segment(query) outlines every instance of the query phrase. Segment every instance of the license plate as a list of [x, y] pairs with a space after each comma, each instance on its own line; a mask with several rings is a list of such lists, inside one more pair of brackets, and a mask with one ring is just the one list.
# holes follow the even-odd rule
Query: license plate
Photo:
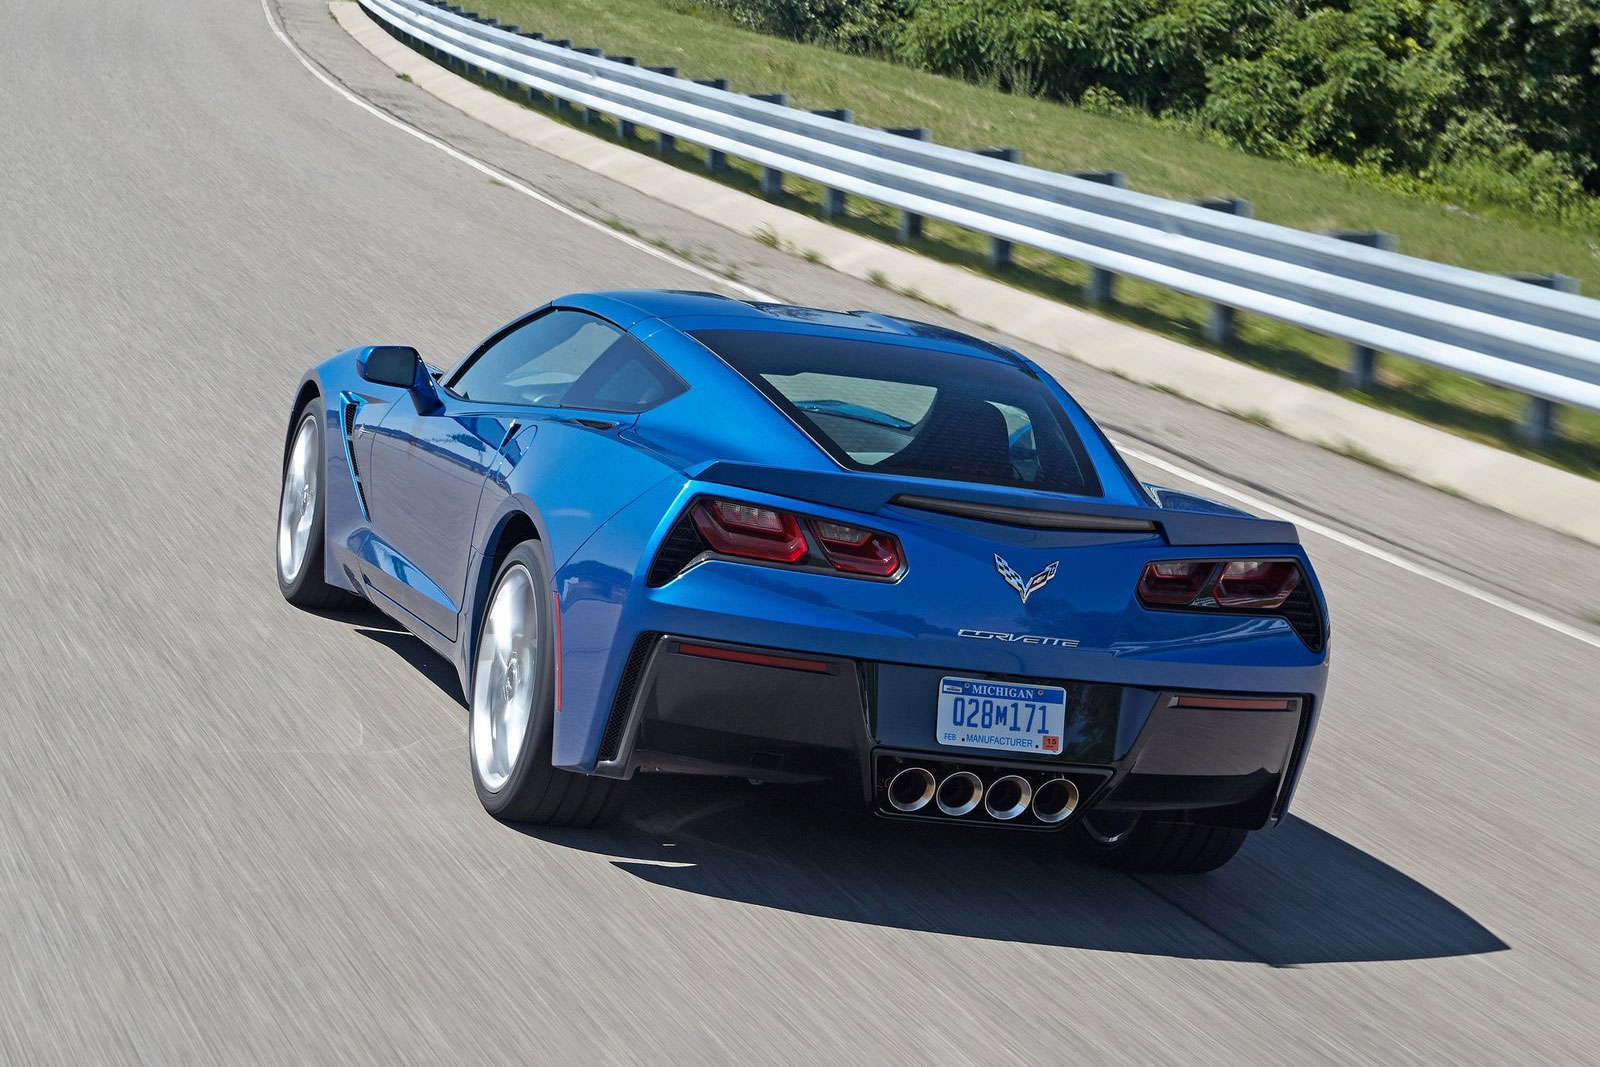
[[944, 676], [939, 685], [936, 739], [940, 745], [1059, 754], [1065, 722], [1065, 692], [1064, 688]]

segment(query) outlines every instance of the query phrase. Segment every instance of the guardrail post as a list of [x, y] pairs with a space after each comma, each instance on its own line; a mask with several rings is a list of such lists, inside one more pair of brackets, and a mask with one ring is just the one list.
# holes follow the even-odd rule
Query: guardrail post
[[[1545, 444], [1558, 433], [1557, 404], [1543, 397], [1529, 396], [1525, 398], [1524, 415], [1517, 428], [1518, 436], [1526, 443], [1534, 445]], [[1552, 272], [1548, 273], [1516, 273], [1509, 276], [1517, 280], [1564, 293], [1577, 294], [1580, 289], [1579, 279], [1571, 276]]]
[[[1341, 379], [1346, 386], [1360, 390], [1368, 390], [1376, 383], [1377, 371], [1377, 352], [1365, 346], [1352, 344], [1350, 350], [1350, 359], [1348, 367], [1341, 375]], [[1336, 230], [1328, 232], [1328, 236], [1384, 251], [1395, 251], [1399, 239], [1394, 234], [1381, 231]]]
[[[1091, 267], [1089, 281], [1086, 291], [1086, 299], [1091, 304], [1100, 305], [1114, 302], [1116, 275], [1112, 272], [1096, 267]], [[1066, 173], [1071, 177], [1119, 188], [1126, 188], [1126, 177], [1123, 172], [1103, 170], [1101, 171], [1071, 171]]]
[[[672, 135], [657, 131], [656, 140], [656, 150], [658, 155], [667, 156], [676, 153], [676, 138]], [[651, 72], [671, 77], [678, 77], [679, 69], [675, 66], [647, 66], [643, 69]]]
[[[515, 83], [511, 83], [507, 86], [514, 91], [520, 90], [521, 95], [527, 103], [532, 104], [544, 98], [544, 94], [530, 86], [521, 86]], [[538, 31], [523, 32], [519, 27], [508, 27], [508, 31], [515, 32], [525, 39], [542, 42], [545, 40], [545, 35]]]
[[1546, 398], [1530, 396], [1526, 398], [1526, 404], [1523, 417], [1517, 427], [1517, 435], [1524, 442], [1531, 445], [1542, 445], [1557, 435], [1556, 412], [1556, 405]]
[[[618, 136], [620, 140], [627, 141], [635, 139], [638, 133], [635, 122], [618, 118]], [[639, 60], [633, 56], [606, 56], [608, 60], [622, 65], [635, 67], [639, 66]]]
[[[826, 188], [823, 192], [821, 207], [822, 217], [832, 219], [846, 214], [846, 193], [841, 190]], [[854, 123], [854, 111], [849, 108], [832, 108], [830, 109], [812, 109], [813, 114], [847, 123]]]
[[[585, 125], [593, 124], [602, 121], [603, 116], [601, 112], [591, 107], [582, 108], [582, 120]], [[603, 57], [603, 49], [596, 47], [573, 48], [576, 53], [596, 57]]]
[[[559, 96], [551, 93], [551, 97], [557, 116], [576, 110], [568, 102]], [[573, 43], [571, 39], [563, 38], [561, 39], [551, 39], [545, 42], [554, 47], [571, 49]]]
[[[898, 238], [903, 244], [921, 236], [923, 228], [923, 216], [912, 212], [902, 210], [898, 230]], [[932, 139], [931, 130], [925, 127], [887, 127], [884, 132], [929, 143]]]
[[[1004, 269], [1012, 265], [1012, 243], [1008, 240], [991, 236], [987, 260], [990, 267], [997, 270]], [[1013, 163], [1021, 163], [1021, 150], [1015, 147], [989, 147], [974, 150], [977, 155]]]
[[[709, 172], [714, 173], [722, 173], [728, 169], [727, 157], [725, 152], [715, 149], [708, 148], [706, 165]], [[695, 83], [719, 90], [728, 91], [730, 87], [729, 79], [724, 78], [713, 78], [709, 79], [696, 79]]]
[[1507, 277], [1530, 284], [1564, 293], [1577, 294], [1580, 290], [1580, 281], [1575, 277], [1553, 272], [1551, 273], [1512, 273]]
[[[1207, 341], [1219, 347], [1231, 344], [1236, 336], [1236, 309], [1219, 304], [1212, 304], [1204, 332]], [[1196, 205], [1211, 210], [1219, 211], [1239, 217], [1253, 218], [1253, 203], [1248, 200], [1232, 197], [1209, 197], [1196, 200]]]
[[[764, 167], [761, 180], [761, 192], [770, 199], [781, 196], [783, 189], [783, 171], [770, 167]], [[749, 94], [752, 99], [781, 106], [788, 106], [788, 97], [786, 93], [761, 93]]]

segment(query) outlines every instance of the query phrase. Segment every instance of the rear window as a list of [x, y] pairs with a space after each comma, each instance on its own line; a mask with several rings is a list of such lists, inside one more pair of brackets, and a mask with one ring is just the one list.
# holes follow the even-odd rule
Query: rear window
[[1100, 496], [1100, 484], [1063, 410], [1044, 384], [1022, 367], [982, 358], [856, 339], [761, 331], [715, 330], [692, 334], [763, 392], [844, 466], [870, 472], [1002, 485], [1078, 495]]

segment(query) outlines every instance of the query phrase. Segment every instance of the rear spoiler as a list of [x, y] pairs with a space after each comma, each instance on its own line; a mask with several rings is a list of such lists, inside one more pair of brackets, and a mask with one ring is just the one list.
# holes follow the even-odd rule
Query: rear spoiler
[[1155, 488], [1156, 498], [1167, 506], [1119, 505], [1027, 490], [859, 473], [802, 471], [728, 462], [713, 462], [687, 471], [694, 479], [864, 513], [873, 513], [892, 505], [1034, 529], [1138, 532], [1158, 532], [1173, 546], [1299, 544], [1298, 532], [1292, 523], [1263, 519], [1185, 494]]

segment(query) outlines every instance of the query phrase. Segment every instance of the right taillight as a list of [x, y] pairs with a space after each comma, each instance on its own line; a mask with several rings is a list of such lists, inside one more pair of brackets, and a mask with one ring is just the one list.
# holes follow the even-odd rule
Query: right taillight
[[1213, 597], [1219, 606], [1232, 609], [1275, 610], [1285, 602], [1301, 580], [1299, 568], [1296, 563], [1288, 561], [1230, 561], [1223, 566], [1212, 591]]
[[1194, 603], [1204, 590], [1217, 564], [1207, 561], [1158, 561], [1147, 564], [1136, 588], [1140, 600], [1149, 605], [1186, 607]]
[[1137, 585], [1137, 596], [1146, 606], [1200, 610], [1212, 609], [1271, 612], [1280, 609], [1303, 580], [1298, 563], [1292, 560], [1164, 560], [1147, 563]]
[[1136, 586], [1137, 599], [1144, 607], [1158, 610], [1272, 615], [1284, 619], [1312, 652], [1323, 649], [1327, 633], [1323, 611], [1298, 561], [1291, 559], [1158, 560], [1145, 564]]

